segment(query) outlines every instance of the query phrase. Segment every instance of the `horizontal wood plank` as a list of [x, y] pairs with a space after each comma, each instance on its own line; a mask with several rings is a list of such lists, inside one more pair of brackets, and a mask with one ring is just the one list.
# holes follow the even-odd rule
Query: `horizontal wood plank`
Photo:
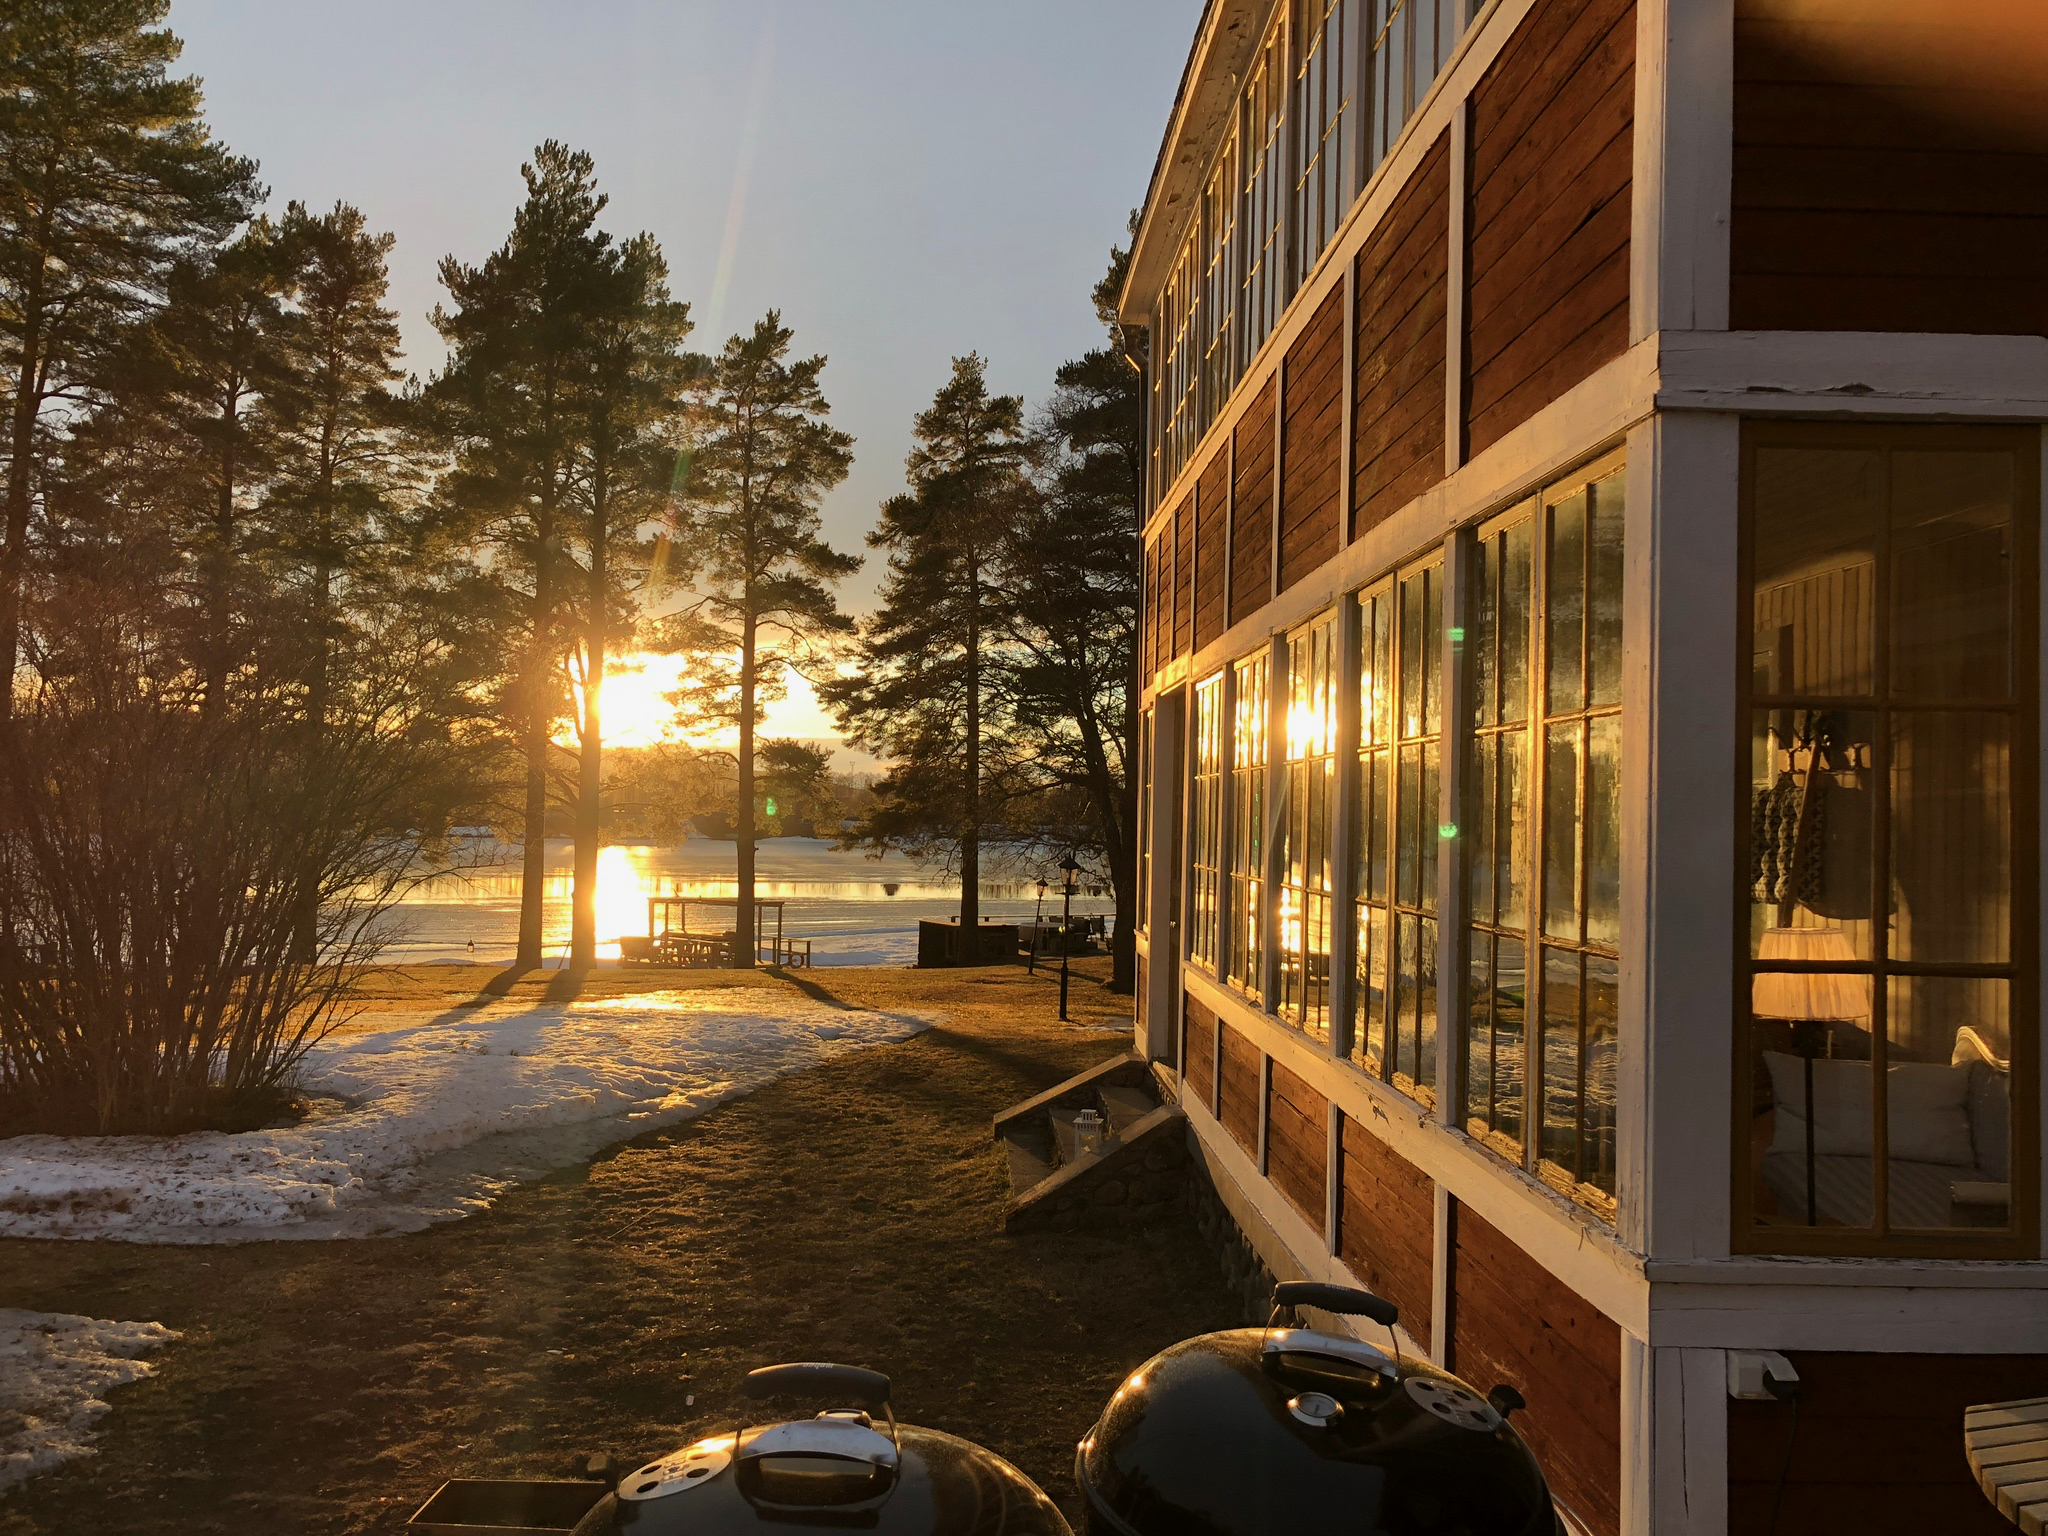
[[1432, 1345], [1435, 1320], [1432, 1314], [1435, 1202], [1434, 1181], [1373, 1136], [1363, 1123], [1347, 1115], [1342, 1124], [1337, 1250], [1340, 1259], [1375, 1293], [1393, 1302], [1400, 1310], [1402, 1326], [1420, 1343]]
[[1218, 1068], [1218, 1118], [1226, 1131], [1250, 1155], [1256, 1158], [1258, 1154], [1260, 1103], [1261, 1053], [1253, 1042], [1240, 1032], [1225, 1025], [1221, 1032], [1221, 1052]]
[[1195, 509], [1193, 491], [1183, 497], [1173, 516], [1175, 547], [1173, 574], [1173, 612], [1171, 656], [1178, 657], [1189, 653], [1193, 634]]
[[1184, 997], [1184, 1080], [1188, 1096], [1213, 1115], [1216, 1111], [1217, 1074], [1216, 1069], [1216, 1014], [1190, 993]]
[[1272, 1067], [1268, 1101], [1268, 1179], [1320, 1233], [1326, 1221], [1328, 1143], [1327, 1132], [1328, 1100], [1277, 1061]]
[[1343, 288], [1332, 287], [1286, 357], [1285, 438], [1281, 458], [1283, 476], [1278, 584], [1283, 591], [1334, 555], [1339, 545], [1340, 434], [1342, 422]]
[[1468, 1207], [1454, 1206], [1451, 1342], [1452, 1369], [1483, 1392], [1503, 1381], [1515, 1386], [1530, 1404], [1515, 1422], [1542, 1464], [1553, 1489], [1601, 1536], [1618, 1536], [1620, 1465], [1620, 1331], [1617, 1325], [1575, 1294]]
[[1272, 565], [1275, 379], [1268, 378], [1234, 429], [1235, 476], [1232, 495], [1232, 556], [1229, 583], [1228, 623], [1235, 624], [1265, 604], [1271, 597]]
[[1222, 633], [1226, 622], [1228, 569], [1227, 544], [1230, 501], [1228, 444], [1219, 444], [1199, 474], [1196, 492], [1196, 522], [1194, 622], [1193, 646], [1199, 650]]

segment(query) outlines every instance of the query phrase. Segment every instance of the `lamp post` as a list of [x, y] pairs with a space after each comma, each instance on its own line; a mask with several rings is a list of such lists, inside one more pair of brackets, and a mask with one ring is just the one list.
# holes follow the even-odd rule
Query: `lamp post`
[[1027, 975], [1035, 975], [1035, 958], [1040, 939], [1043, 903], [1047, 890], [1047, 882], [1041, 877], [1037, 882], [1037, 898], [1030, 942], [1027, 947]]
[[1058, 866], [1062, 875], [1063, 914], [1061, 937], [1060, 1007], [1059, 1016], [1062, 1021], [1068, 1021], [1069, 964], [1071, 905], [1080, 868], [1070, 852]]

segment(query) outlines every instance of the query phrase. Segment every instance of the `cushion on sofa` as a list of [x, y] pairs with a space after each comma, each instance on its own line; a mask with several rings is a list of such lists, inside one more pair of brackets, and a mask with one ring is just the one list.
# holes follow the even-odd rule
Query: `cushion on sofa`
[[[1913, 1061], [1887, 1069], [1888, 1139], [1892, 1159], [1972, 1168], [1979, 1162], [1970, 1119], [1971, 1069]], [[1823, 1059], [1814, 1061], [1814, 1154], [1870, 1156], [1874, 1144], [1869, 1061]], [[1805, 1153], [1805, 1060], [1787, 1053], [1763, 1052], [1777, 1111], [1772, 1151]]]

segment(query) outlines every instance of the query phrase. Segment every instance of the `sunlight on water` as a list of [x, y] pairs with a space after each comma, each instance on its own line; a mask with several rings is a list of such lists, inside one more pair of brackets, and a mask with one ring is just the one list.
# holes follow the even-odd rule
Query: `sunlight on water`
[[596, 923], [600, 956], [615, 957], [620, 953], [616, 940], [622, 935], [646, 933], [647, 929], [647, 891], [644, 887], [643, 873], [632, 849], [615, 845], [602, 848], [598, 856], [596, 891]]

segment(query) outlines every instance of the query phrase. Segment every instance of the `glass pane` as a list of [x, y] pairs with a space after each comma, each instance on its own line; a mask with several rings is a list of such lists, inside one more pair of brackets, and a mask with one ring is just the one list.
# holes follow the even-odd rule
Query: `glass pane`
[[1758, 692], [1770, 695], [1868, 695], [1873, 691], [1874, 552], [1882, 483], [1882, 459], [1873, 449], [1764, 448], [1755, 453], [1754, 533], [1755, 537], [1754, 618]]
[[1524, 1098], [1526, 990], [1525, 946], [1521, 940], [1503, 936], [1497, 942], [1494, 978], [1494, 1129], [1520, 1146], [1524, 1137], [1523, 1102]]
[[1893, 1228], [2005, 1227], [2010, 1223], [2011, 1129], [2009, 982], [1990, 978], [1892, 977], [1889, 984], [1886, 1090], [1888, 1221]]
[[1390, 1064], [1394, 1072], [1414, 1078], [1414, 1048], [1420, 976], [1419, 919], [1411, 915], [1395, 912], [1396, 951], [1393, 958], [1388, 1050]]
[[1900, 711], [1892, 716], [1891, 780], [1892, 952], [1897, 958], [1924, 961], [2002, 963], [2008, 958], [2011, 923], [2011, 755], [2008, 717], [1995, 713]]
[[2014, 465], [2010, 452], [1897, 452], [1892, 455], [1891, 544], [1891, 694], [1931, 701], [2004, 699], [2010, 691], [2011, 535]]
[[1424, 676], [1422, 734], [1435, 734], [1441, 730], [1441, 707], [1443, 643], [1444, 635], [1441, 571], [1433, 569], [1421, 573], [1424, 597], [1424, 613], [1421, 660]]
[[1466, 860], [1471, 882], [1469, 913], [1474, 921], [1490, 923], [1495, 920], [1496, 869], [1500, 845], [1496, 824], [1497, 807], [1496, 792], [1499, 758], [1498, 737], [1480, 736], [1473, 744], [1470, 802], [1465, 811]]
[[1424, 573], [1418, 573], [1403, 580], [1400, 586], [1400, 734], [1405, 739], [1423, 734], [1423, 680], [1425, 663], [1425, 633], [1427, 602]]
[[1753, 714], [1750, 860], [1751, 954], [1768, 956], [1767, 937], [1775, 930], [1828, 929], [1830, 954], [1816, 958], [1863, 959], [1871, 955], [1872, 833], [1876, 809], [1871, 776], [1873, 716], [1865, 711], [1760, 710]]
[[1609, 715], [1589, 721], [1586, 791], [1585, 866], [1586, 937], [1588, 943], [1619, 946], [1619, 916], [1621, 717]]
[[1533, 588], [1532, 554], [1534, 518], [1511, 527], [1505, 534], [1502, 575], [1500, 658], [1501, 720], [1505, 723], [1519, 723], [1529, 718], [1529, 651]]
[[1620, 703], [1623, 597], [1623, 527], [1625, 519], [1624, 474], [1617, 472], [1593, 486], [1592, 531], [1590, 542], [1590, 573], [1588, 657], [1591, 669], [1589, 704], [1596, 708]]
[[[1874, 1109], [1871, 1092], [1867, 976], [1756, 976], [1753, 1006], [1749, 1151], [1753, 1170], [1752, 1202], [1759, 1225], [1869, 1227], [1873, 1218]], [[1864, 1014], [1864, 1027], [1842, 1017], [1854, 1009]]]
[[1585, 960], [1584, 1082], [1579, 1177], [1611, 1196], [1615, 1193], [1618, 1030], [1618, 960], [1590, 953]]
[[1424, 911], [1434, 912], [1437, 907], [1439, 872], [1439, 856], [1443, 841], [1440, 800], [1440, 749], [1438, 741], [1432, 740], [1420, 746], [1421, 768], [1418, 801], [1419, 847], [1419, 885], [1414, 904]]
[[1576, 940], [1580, 937], [1577, 877], [1579, 842], [1578, 798], [1582, 724], [1574, 722], [1547, 728], [1546, 737], [1543, 873], [1543, 932], [1549, 936]]
[[1501, 816], [1504, 833], [1499, 851], [1501, 906], [1499, 922], [1505, 927], [1524, 928], [1528, 920], [1530, 777], [1528, 770], [1528, 736], [1525, 730], [1503, 734], [1499, 739]]
[[1378, 1075], [1384, 1075], [1387, 1038], [1388, 915], [1384, 907], [1367, 905], [1359, 908], [1359, 929], [1356, 961], [1360, 1024], [1353, 1053], [1355, 1059], [1361, 1059]]
[[1483, 1136], [1492, 1125], [1494, 1066], [1494, 1027], [1493, 950], [1496, 939], [1489, 931], [1474, 928], [1468, 932], [1468, 970], [1464, 1024], [1465, 1062], [1465, 1120], [1469, 1133]]
[[1361, 814], [1360, 818], [1362, 863], [1358, 892], [1367, 899], [1383, 902], [1388, 898], [1388, 842], [1389, 753], [1382, 750], [1365, 756], [1361, 762]]
[[1469, 619], [1466, 626], [1466, 653], [1470, 658], [1474, 726], [1481, 728], [1498, 723], [1497, 672], [1499, 578], [1501, 558], [1501, 540], [1497, 537], [1479, 540], [1476, 545]]
[[[1395, 900], [1404, 905], [1417, 905], [1420, 870], [1420, 847], [1422, 828], [1421, 746], [1407, 745], [1399, 749], [1399, 778], [1397, 798], [1397, 871]], [[1428, 830], [1434, 835], [1433, 817]]]
[[1584, 638], [1585, 526], [1588, 497], [1583, 491], [1551, 509], [1545, 613], [1547, 639], [1546, 702], [1550, 713], [1574, 712], [1583, 707], [1582, 647]]
[[1437, 974], [1438, 929], [1435, 920], [1424, 918], [1417, 922], [1419, 952], [1416, 973], [1415, 1065], [1411, 1073], [1418, 1085], [1433, 1090], [1438, 1078], [1437, 1063], [1438, 1001]]
[[1368, 663], [1362, 681], [1362, 715], [1367, 727], [1366, 739], [1376, 744], [1389, 744], [1392, 739], [1392, 599], [1390, 593], [1384, 593], [1370, 601], [1363, 632], [1368, 648], [1365, 659]]
[[1581, 1000], [1580, 955], [1574, 952], [1546, 948], [1543, 952], [1543, 1001], [1541, 1046], [1542, 1114], [1539, 1135], [1539, 1155], [1571, 1175], [1577, 1175], [1580, 1041], [1579, 1014]]

